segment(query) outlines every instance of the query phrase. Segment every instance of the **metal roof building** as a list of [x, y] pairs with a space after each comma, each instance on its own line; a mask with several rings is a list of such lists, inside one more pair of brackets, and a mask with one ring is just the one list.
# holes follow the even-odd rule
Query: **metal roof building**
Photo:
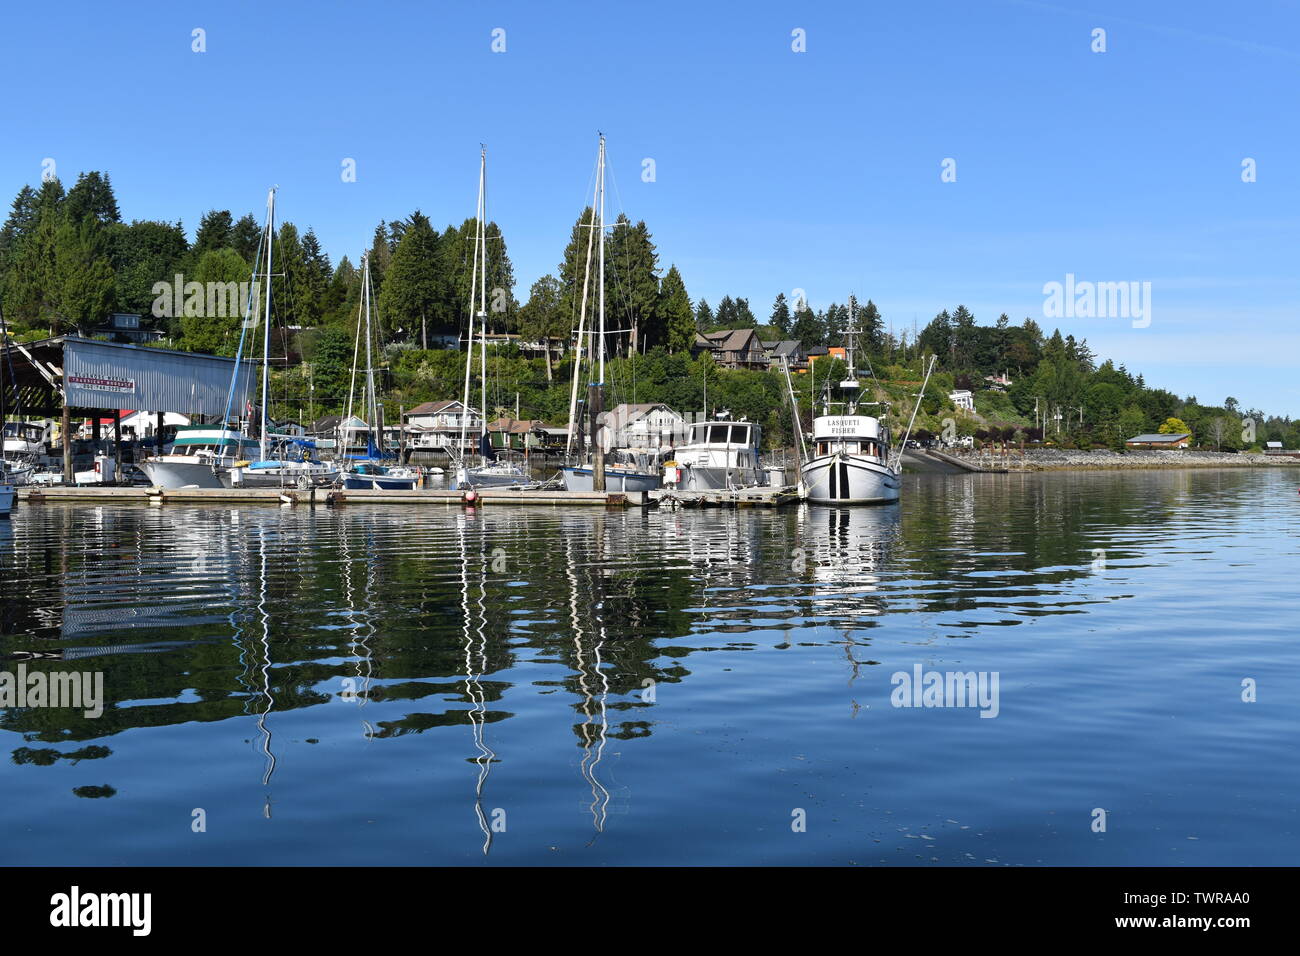
[[[231, 380], [237, 364], [230, 358], [67, 336], [61, 336], [30, 343], [12, 343], [0, 350], [0, 377], [5, 389], [7, 414], [34, 417], [62, 418], [61, 432], [65, 480], [72, 481], [71, 415], [110, 409], [116, 421], [122, 409], [145, 409], [158, 414], [174, 412], [192, 416], [224, 416], [231, 401]], [[241, 363], [230, 412], [238, 415], [256, 392], [253, 368]], [[121, 462], [120, 425], [113, 430], [119, 469]], [[94, 415], [96, 438], [101, 417]]]
[[[192, 416], [225, 414], [234, 364], [231, 358], [86, 339], [73, 336], [63, 336], [26, 344], [12, 344], [3, 351], [4, 377], [12, 395], [14, 383], [9, 382], [11, 369], [16, 382], [16, 407], [10, 406], [11, 415], [20, 407], [24, 414], [55, 417], [64, 409], [147, 409], [160, 412], [176, 412]], [[248, 365], [241, 366], [236, 392], [236, 410], [242, 407], [242, 399], [254, 389]]]

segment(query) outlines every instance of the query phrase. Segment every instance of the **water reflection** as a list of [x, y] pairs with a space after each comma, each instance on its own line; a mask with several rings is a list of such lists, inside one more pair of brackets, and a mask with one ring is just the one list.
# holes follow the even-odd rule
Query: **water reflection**
[[[689, 720], [717, 709], [741, 732], [773, 711], [800, 715], [827, 694], [860, 712], [885, 683], [883, 662], [973, 653], [977, 636], [990, 648], [1008, 628], [1093, 614], [1118, 603], [1142, 604], [1144, 574], [1221, 551], [1222, 536], [1250, 527], [1266, 476], [1183, 474], [1175, 476], [981, 476], [910, 480], [903, 506], [736, 511], [599, 512], [582, 509], [229, 508], [25, 506], [0, 527], [0, 572], [7, 583], [0, 621], [0, 652], [31, 667], [104, 670], [107, 699], [99, 720], [68, 710], [10, 708], [0, 715], [0, 729], [13, 732], [11, 766], [39, 776], [92, 757], [118, 789], [148, 789], [120, 755], [143, 735], [175, 734], [178, 748], [203, 724], [233, 735], [252, 726], [261, 771], [262, 816], [270, 821], [275, 791], [281, 818], [311, 786], [329, 792], [345, 758], [299, 748], [300, 739], [358, 742], [371, 769], [388, 761], [411, 775], [385, 785], [396, 790], [427, 784], [427, 763], [441, 785], [454, 762], [458, 782], [429, 799], [453, 801], [477, 857], [509, 855], [523, 838], [495, 827], [497, 809], [572, 786], [581, 794], [577, 813], [588, 848], [628, 838], [627, 795], [636, 786], [639, 805], [665, 800], [669, 788], [706, 791], [732, 778], [672, 771], [672, 779], [648, 779], [639, 762], [665, 757], [644, 739], [663, 734], [678, 767], [714, 767], [717, 734], [690, 740]], [[820, 713], [801, 727], [813, 748], [835, 741]], [[340, 699], [357, 708], [358, 721], [339, 731]], [[786, 759], [759, 750], [750, 753], [748, 767]], [[1014, 667], [1020, 650], [1009, 646], [997, 666]], [[569, 825], [557, 812], [534, 829]]]

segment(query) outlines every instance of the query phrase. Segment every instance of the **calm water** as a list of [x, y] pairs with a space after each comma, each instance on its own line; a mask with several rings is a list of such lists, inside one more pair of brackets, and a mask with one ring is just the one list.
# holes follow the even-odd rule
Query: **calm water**
[[[1300, 471], [1246, 470], [907, 478], [902, 508], [763, 512], [596, 512], [585, 509], [298, 508], [23, 505], [0, 528], [4, 664], [28, 669], [102, 671], [108, 707], [98, 720], [67, 709], [0, 710], [3, 864], [962, 864], [1292, 864], [1296, 861], [1300, 648], [1295, 616]], [[892, 674], [928, 671], [997, 672], [998, 716], [970, 708], [893, 708]], [[1257, 703], [1242, 702], [1243, 678], [1257, 681]], [[1107, 810], [1106, 833], [1092, 832], [1094, 807]], [[206, 832], [192, 832], [195, 809], [206, 815]]]

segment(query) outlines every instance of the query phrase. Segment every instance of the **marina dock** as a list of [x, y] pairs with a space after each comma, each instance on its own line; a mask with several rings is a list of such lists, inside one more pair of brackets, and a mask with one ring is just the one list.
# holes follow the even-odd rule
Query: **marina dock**
[[470, 505], [507, 505], [616, 507], [640, 507], [646, 504], [644, 492], [585, 492], [558, 490], [480, 489], [472, 502], [467, 500], [464, 492], [444, 489], [403, 491], [343, 490], [325, 487], [306, 489], [163, 489], [142, 487], [57, 486], [48, 488], [21, 487], [18, 499], [31, 504], [60, 501], [115, 503], [126, 502], [196, 504], [247, 504], [337, 506], [360, 504], [396, 504], [453, 506]]

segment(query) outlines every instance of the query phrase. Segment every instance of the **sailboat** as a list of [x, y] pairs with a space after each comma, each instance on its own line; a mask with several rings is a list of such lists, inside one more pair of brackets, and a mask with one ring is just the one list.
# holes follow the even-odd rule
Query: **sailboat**
[[[367, 448], [365, 456], [353, 458], [350, 466], [345, 467], [342, 474], [343, 486], [348, 489], [393, 490], [412, 490], [420, 477], [414, 469], [385, 465], [382, 431], [383, 420], [376, 392], [372, 348], [371, 306], [373, 293], [371, 280], [369, 254], [362, 254], [362, 294], [359, 309], [357, 338], [345, 422], [353, 421], [353, 398], [355, 382], [361, 358], [361, 335], [365, 336], [365, 377], [363, 391], [366, 419], [371, 423], [366, 426]], [[340, 431], [338, 446], [342, 451], [346, 446], [343, 435]], [[377, 432], [380, 436], [377, 445], [375, 437]]]
[[[263, 321], [263, 345], [260, 420], [257, 460], [233, 462], [228, 469], [218, 473], [222, 487], [295, 487], [304, 488], [335, 483], [339, 475], [338, 466], [311, 458], [314, 443], [281, 437], [273, 448], [271, 444], [269, 408], [270, 336], [272, 293], [272, 254], [274, 235], [274, 211], [276, 188], [272, 187], [268, 194], [267, 221], [264, 241], [266, 270], [265, 307]], [[232, 395], [239, 372], [237, 361], [232, 380]], [[289, 457], [289, 446], [297, 447], [298, 458]], [[240, 351], [243, 346], [243, 332], [241, 332]]]
[[[887, 418], [889, 403], [861, 402], [858, 397], [861, 386], [857, 379], [854, 360], [857, 331], [854, 315], [845, 334], [847, 378], [838, 383], [839, 399], [832, 400], [833, 384], [828, 380], [821, 399], [822, 413], [813, 420], [813, 454], [800, 467], [807, 500], [817, 503], [852, 504], [885, 504], [899, 501], [901, 484], [900, 459], [934, 361], [933, 356], [905, 434], [896, 455], [892, 453]], [[866, 408], [879, 409], [878, 414], [863, 414]]]
[[[246, 435], [235, 401], [240, 378], [248, 329], [255, 324], [253, 313], [257, 291], [257, 267], [265, 250], [269, 258], [273, 189], [268, 204], [268, 218], [260, 238], [253, 265], [253, 281], [247, 300], [224, 413], [219, 424], [192, 424], [179, 427], [169, 452], [160, 447], [157, 454], [143, 458], [138, 465], [155, 487], [167, 489], [195, 488], [218, 489], [223, 487], [222, 475], [238, 462], [255, 453], [258, 444]], [[241, 405], [251, 412], [245, 400]]]
[[476, 213], [476, 228], [469, 308], [470, 316], [467, 345], [463, 407], [469, 409], [471, 375], [473, 366], [476, 319], [478, 328], [481, 389], [480, 424], [477, 465], [470, 465], [471, 456], [465, 454], [467, 414], [461, 418], [461, 433], [452, 489], [459, 490], [484, 487], [513, 488], [536, 487], [539, 483], [532, 479], [526, 471], [516, 463], [498, 460], [487, 427], [487, 373], [486, 354], [487, 320], [486, 301], [487, 277], [485, 192], [486, 174], [486, 149], [482, 147]]
[[[583, 287], [571, 396], [566, 453], [577, 458], [561, 469], [565, 488], [570, 491], [594, 491], [596, 482], [596, 446], [607, 440], [604, 425], [599, 423], [599, 413], [603, 408], [606, 362], [605, 287], [605, 231], [604, 208], [606, 155], [604, 134], [599, 137], [598, 163]], [[592, 265], [592, 242], [597, 241], [598, 324], [592, 349], [596, 354], [597, 378], [588, 385], [588, 398], [596, 403], [594, 415], [589, 404], [586, 414], [592, 416], [592, 433], [587, 440], [593, 450], [585, 455], [582, 447], [574, 448], [574, 440], [579, 424], [577, 395], [582, 366], [589, 281]], [[605, 490], [613, 492], [650, 491], [660, 487], [662, 477], [657, 467], [651, 467], [636, 455], [611, 448], [608, 460], [601, 462]], [[592, 371], [590, 358], [587, 372]], [[601, 458], [607, 453], [602, 449]]]

